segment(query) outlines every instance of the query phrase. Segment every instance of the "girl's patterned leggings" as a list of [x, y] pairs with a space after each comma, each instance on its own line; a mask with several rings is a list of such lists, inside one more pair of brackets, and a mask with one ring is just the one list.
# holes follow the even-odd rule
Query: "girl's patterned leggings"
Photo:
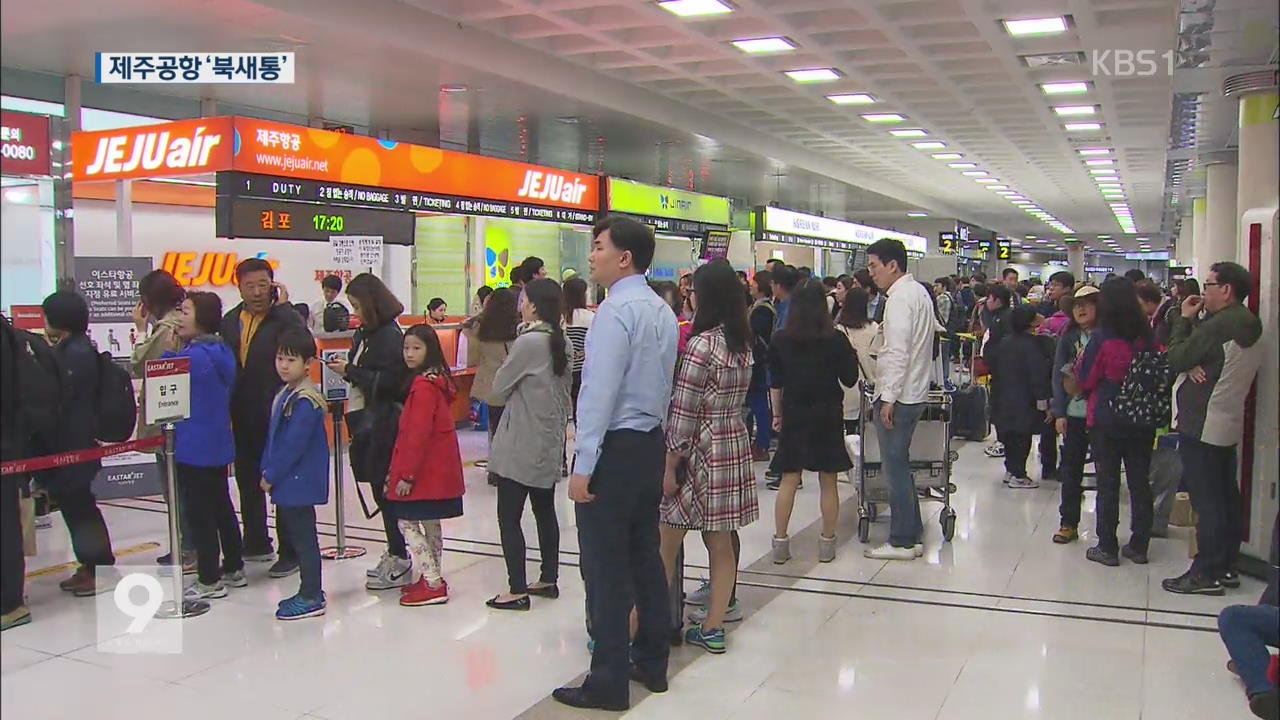
[[408, 551], [411, 557], [416, 579], [425, 578], [430, 587], [437, 588], [443, 582], [442, 571], [443, 538], [440, 520], [401, 520], [397, 521], [399, 528], [405, 538]]

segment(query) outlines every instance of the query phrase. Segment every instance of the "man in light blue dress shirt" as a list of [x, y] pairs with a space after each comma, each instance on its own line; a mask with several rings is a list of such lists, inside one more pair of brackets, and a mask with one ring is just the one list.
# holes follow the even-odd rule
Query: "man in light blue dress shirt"
[[[617, 711], [629, 708], [629, 682], [633, 677], [655, 692], [665, 691], [671, 625], [667, 581], [659, 550], [659, 509], [665, 465], [663, 426], [670, 403], [677, 346], [677, 321], [669, 306], [649, 288], [644, 275], [653, 259], [655, 244], [652, 229], [626, 217], [610, 217], [596, 225], [589, 261], [592, 280], [609, 288], [608, 296], [600, 306], [586, 338], [583, 377], [578, 403], [575, 461], [567, 492], [575, 504], [589, 623], [595, 646], [590, 673], [581, 687], [556, 689], [552, 697], [569, 706]], [[629, 642], [629, 615], [633, 605], [639, 617], [635, 642]]]

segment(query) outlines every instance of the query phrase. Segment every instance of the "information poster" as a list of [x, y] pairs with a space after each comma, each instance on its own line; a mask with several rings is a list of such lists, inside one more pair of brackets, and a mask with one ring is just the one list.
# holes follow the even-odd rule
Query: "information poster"
[[152, 270], [152, 257], [76, 257], [74, 276], [78, 291], [87, 301], [89, 312], [89, 335], [100, 350], [109, 351], [113, 357], [126, 358], [130, 356], [135, 345], [142, 341], [132, 320], [132, 313], [140, 298], [138, 287], [141, 278]]
[[339, 267], [351, 267], [381, 269], [383, 254], [383, 236], [365, 236], [347, 235], [345, 236], [330, 236], [331, 256], [332, 262]]

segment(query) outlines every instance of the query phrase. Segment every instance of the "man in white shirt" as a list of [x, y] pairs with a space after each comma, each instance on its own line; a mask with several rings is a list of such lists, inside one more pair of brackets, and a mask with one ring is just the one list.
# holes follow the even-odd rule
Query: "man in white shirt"
[[933, 344], [936, 325], [933, 301], [925, 287], [906, 272], [907, 256], [904, 245], [898, 240], [885, 238], [868, 247], [868, 268], [877, 287], [886, 289], [886, 306], [882, 330], [884, 343], [877, 360], [876, 411], [874, 416], [884, 472], [888, 486], [891, 517], [889, 542], [865, 551], [863, 555], [873, 559], [912, 560], [923, 555], [921, 540], [923, 530], [918, 499], [910, 472], [909, 449], [916, 425], [925, 410], [933, 368]]

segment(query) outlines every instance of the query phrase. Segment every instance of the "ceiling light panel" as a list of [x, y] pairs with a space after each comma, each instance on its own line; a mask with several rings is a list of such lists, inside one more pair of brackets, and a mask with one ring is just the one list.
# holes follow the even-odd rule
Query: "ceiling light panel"
[[1009, 35], [1015, 37], [1021, 37], [1057, 34], [1067, 31], [1067, 21], [1064, 16], [1052, 17], [1009, 20], [1002, 20], [1002, 24]]
[[852, 94], [835, 94], [826, 96], [828, 100], [838, 105], [849, 105], [874, 104], [876, 101], [872, 96], [864, 93], [856, 93]]
[[807, 69], [802, 69], [786, 71], [783, 73], [793, 80], [799, 83], [813, 83], [834, 81], [840, 79], [841, 76], [839, 72], [832, 68], [811, 68]]
[[922, 150], [943, 149], [947, 146], [945, 143], [937, 141], [925, 141], [923, 142], [918, 142], [912, 143], [912, 147]]
[[896, 123], [904, 121], [905, 117], [897, 113], [869, 113], [860, 115], [865, 120], [874, 123]]
[[659, 2], [658, 6], [680, 17], [697, 17], [721, 15], [733, 12], [734, 8], [721, 0], [664, 0]]
[[1088, 82], [1058, 82], [1056, 83], [1045, 83], [1040, 85], [1042, 91], [1047, 95], [1080, 94], [1088, 92], [1090, 88]]
[[734, 46], [745, 53], [756, 54], [786, 52], [796, 49], [796, 45], [791, 41], [783, 36], [735, 40], [730, 43]]
[[929, 134], [925, 130], [917, 128], [909, 128], [907, 129], [898, 129], [889, 131], [892, 136], [899, 137], [925, 137]]
[[1092, 105], [1084, 105], [1080, 106], [1055, 106], [1053, 109], [1056, 114], [1061, 117], [1082, 116], [1089, 116], [1097, 114], [1097, 107]]

